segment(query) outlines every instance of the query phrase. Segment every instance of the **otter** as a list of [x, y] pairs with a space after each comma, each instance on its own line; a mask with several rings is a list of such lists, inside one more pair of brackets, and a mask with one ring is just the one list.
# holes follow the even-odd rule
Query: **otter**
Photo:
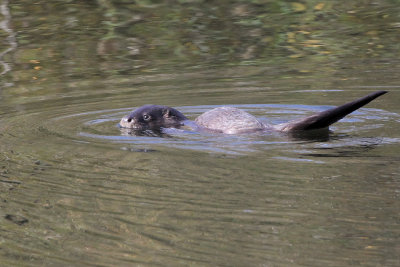
[[148, 130], [159, 130], [163, 128], [179, 128], [186, 125], [197, 130], [203, 130], [220, 133], [229, 134], [237, 134], [261, 131], [275, 131], [287, 133], [309, 132], [315, 130], [328, 130], [330, 125], [338, 121], [347, 115], [367, 104], [376, 98], [388, 92], [386, 91], [377, 91], [346, 104], [323, 111], [304, 118], [276, 125], [271, 125], [260, 122], [257, 118], [250, 114], [237, 108], [226, 106], [213, 109], [202, 114], [195, 119], [194, 123], [176, 109], [167, 106], [155, 105], [145, 105], [133, 111], [128, 115], [122, 118], [119, 124], [121, 128], [128, 128], [139, 131]]

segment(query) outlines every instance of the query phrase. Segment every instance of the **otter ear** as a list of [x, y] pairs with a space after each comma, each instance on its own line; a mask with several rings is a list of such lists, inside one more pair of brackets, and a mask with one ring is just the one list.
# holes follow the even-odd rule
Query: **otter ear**
[[172, 112], [170, 108], [165, 108], [163, 111], [163, 116], [168, 118], [172, 116]]

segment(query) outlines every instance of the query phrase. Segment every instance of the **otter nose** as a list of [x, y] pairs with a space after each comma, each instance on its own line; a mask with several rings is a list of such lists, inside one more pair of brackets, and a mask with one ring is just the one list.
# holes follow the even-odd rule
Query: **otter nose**
[[136, 121], [134, 118], [127, 116], [125, 117], [123, 117], [120, 122], [120, 126], [122, 127], [129, 128], [133, 127], [135, 125]]
[[123, 118], [123, 120], [125, 123], [129, 123], [137, 121], [132, 117], [131, 116], [127, 116]]

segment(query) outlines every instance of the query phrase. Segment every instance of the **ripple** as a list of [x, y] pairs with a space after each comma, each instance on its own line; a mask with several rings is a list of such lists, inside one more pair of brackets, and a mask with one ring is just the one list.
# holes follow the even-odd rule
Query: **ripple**
[[[10, 143], [15, 143], [18, 138], [28, 140], [48, 139], [51, 144], [55, 146], [61, 143], [67, 144], [71, 142], [101, 146], [121, 150], [137, 152], [149, 152], [170, 149], [186, 149], [211, 153], [244, 154], [275, 150], [278, 154], [282, 151], [293, 155], [276, 155], [281, 159], [290, 159], [297, 156], [300, 151], [308, 150], [312, 153], [320, 154], [321, 150], [338, 149], [345, 147], [358, 147], [362, 148], [388, 144], [399, 143], [400, 139], [391, 135], [390, 121], [400, 121], [400, 115], [378, 109], [362, 108], [353, 113], [331, 127], [332, 133], [326, 138], [300, 139], [274, 132], [268, 132], [234, 135], [215, 134], [194, 132], [189, 129], [165, 129], [161, 135], [154, 134], [150, 131], [148, 136], [140, 136], [129, 134], [129, 130], [119, 128], [118, 123], [121, 118], [132, 110], [132, 108], [89, 110], [91, 106], [73, 105], [58, 109], [51, 107], [28, 113], [13, 112], [7, 115], [2, 124], [3, 133], [10, 138]], [[251, 105], [232, 105], [256, 116], [260, 121], [270, 124], [277, 124], [306, 116], [316, 112], [326, 110], [330, 106], [287, 105], [266, 104], [255, 104]], [[193, 120], [199, 115], [206, 111], [220, 106], [218, 105], [205, 105], [201, 106], [188, 106], [176, 107], [189, 118]], [[26, 137], [28, 131], [32, 132]], [[58, 140], [50, 140], [54, 137]]]
[[[385, 127], [385, 122], [399, 119], [399, 115], [376, 109], [363, 108], [348, 116], [332, 127], [333, 131], [330, 135], [329, 142], [321, 142], [317, 139], [306, 140], [294, 139], [282, 134], [269, 132], [235, 135], [220, 135], [194, 132], [189, 129], [166, 129], [159, 135], [149, 131], [147, 136], [131, 135], [128, 129], [119, 129], [118, 124], [120, 118], [130, 112], [133, 108], [123, 108], [119, 109], [109, 109], [69, 114], [64, 114], [52, 118], [39, 124], [42, 131], [46, 131], [50, 135], [55, 135], [70, 140], [81, 142], [101, 144], [118, 144], [120, 149], [132, 151], [152, 151], [165, 147], [196, 150], [206, 152], [240, 154], [279, 148], [287, 151], [294, 145], [304, 145], [314, 148], [328, 147], [333, 148], [348, 146], [364, 146], [368, 144], [386, 144], [400, 141], [395, 138], [381, 136], [380, 138], [360, 136], [376, 132]], [[327, 109], [329, 106], [285, 105], [232, 105], [253, 114], [265, 123], [276, 124], [298, 118]], [[176, 108], [192, 119], [206, 111], [219, 106], [204, 105], [206, 106], [185, 106]]]
[[[330, 215], [329, 210], [314, 204], [327, 195], [341, 203], [348, 203], [348, 198], [338, 196], [334, 186], [342, 186], [343, 190], [358, 192], [358, 186], [350, 187], [340, 170], [335, 170], [341, 163], [343, 171], [349, 163], [370, 162], [367, 152], [372, 149], [399, 141], [386, 125], [386, 121], [397, 120], [400, 116], [375, 109], [361, 109], [337, 124], [328, 140], [300, 140], [276, 133], [262, 133], [234, 135], [199, 133], [184, 129], [167, 129], [162, 136], [141, 136], [129, 135], [117, 126], [119, 121], [131, 108], [89, 110], [91, 106], [71, 105], [58, 110], [55, 106], [29, 112], [15, 112], [2, 119], [1, 130], [3, 151], [0, 157], [4, 165], [2, 177], [11, 193], [3, 204], [4, 214], [29, 220], [23, 226], [34, 230], [27, 237], [21, 232], [10, 231], [5, 240], [17, 249], [21, 248], [19, 240], [29, 238], [33, 244], [24, 245], [28, 255], [36, 251], [39, 257], [48, 250], [47, 243], [51, 243], [55, 255], [65, 251], [73, 253], [80, 244], [87, 244], [98, 257], [90, 259], [96, 262], [104, 262], [112, 256], [127, 254], [145, 263], [151, 251], [173, 251], [162, 256], [164, 260], [173, 255], [180, 255], [184, 261], [190, 258], [207, 263], [208, 257], [216, 251], [228, 257], [246, 245], [249, 252], [261, 258], [274, 258], [282, 247], [290, 247], [284, 233], [291, 232], [294, 226], [316, 218], [321, 220]], [[326, 106], [284, 105], [234, 105], [253, 114], [266, 123], [279, 123], [326, 109]], [[177, 107], [191, 119], [217, 105]], [[119, 249], [122, 243], [126, 246], [126, 251]], [[342, 179], [330, 179], [318, 177], [337, 177]]]

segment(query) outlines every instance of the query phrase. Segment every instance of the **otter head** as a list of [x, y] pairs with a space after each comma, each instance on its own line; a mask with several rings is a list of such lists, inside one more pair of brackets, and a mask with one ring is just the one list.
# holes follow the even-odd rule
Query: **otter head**
[[177, 110], [173, 108], [165, 106], [153, 105], [145, 105], [133, 111], [128, 115], [122, 118], [120, 122], [120, 126], [124, 128], [129, 128], [139, 130], [143, 130], [165, 128], [173, 127], [177, 128], [183, 125], [182, 121], [187, 120], [185, 116]]

